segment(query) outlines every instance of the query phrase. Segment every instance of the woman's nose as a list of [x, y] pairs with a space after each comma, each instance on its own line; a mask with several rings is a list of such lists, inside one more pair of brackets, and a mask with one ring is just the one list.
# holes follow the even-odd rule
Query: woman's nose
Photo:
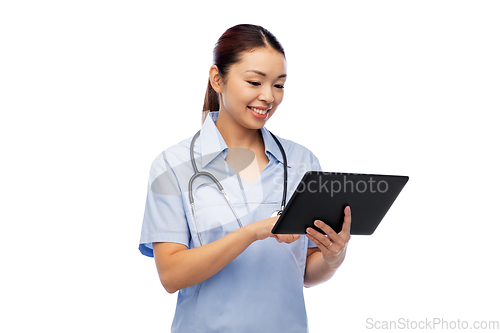
[[260, 100], [264, 101], [269, 104], [271, 104], [273, 101], [274, 103], [274, 98], [272, 90], [272, 88], [269, 88], [263, 87], [261, 93], [259, 97]]

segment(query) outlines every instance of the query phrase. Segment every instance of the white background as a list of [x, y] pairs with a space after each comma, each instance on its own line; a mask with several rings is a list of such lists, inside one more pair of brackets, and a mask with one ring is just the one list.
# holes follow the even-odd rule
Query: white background
[[100, 332], [169, 331], [177, 297], [166, 293], [160, 284], [153, 260], [142, 256], [137, 250], [151, 162], [163, 150], [192, 135], [201, 126], [201, 111], [215, 42], [226, 29], [238, 23], [260, 24], [275, 34], [285, 48], [289, 68], [284, 102], [266, 126], [278, 135], [304, 145], [317, 155], [325, 171], [372, 173], [409, 175], [409, 182], [373, 236], [352, 236], [345, 263], [330, 282], [304, 291], [311, 333], [366, 331], [368, 317], [377, 321], [407, 319], [414, 321], [437, 318], [450, 321], [500, 320], [498, 187], [498, 113], [500, 109], [500, 4], [496, 1], [408, 1], [276, 2], [270, 1], [228, 2], [101, 1], [4, 1], [0, 6], [0, 18], [1, 266], [1, 332], [34, 332], [44, 328], [54, 332]]

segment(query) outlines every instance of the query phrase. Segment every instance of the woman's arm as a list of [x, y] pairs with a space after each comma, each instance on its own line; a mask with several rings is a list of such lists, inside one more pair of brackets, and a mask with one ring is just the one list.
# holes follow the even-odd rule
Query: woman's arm
[[343, 225], [341, 232], [337, 234], [333, 229], [321, 221], [316, 221], [315, 225], [326, 233], [326, 236], [311, 228], [307, 228], [307, 237], [315, 243], [317, 247], [308, 249], [304, 280], [304, 287], [310, 287], [319, 284], [328, 280], [333, 276], [335, 272], [340, 266], [344, 260], [346, 251], [347, 244], [350, 239], [350, 235], [351, 215], [350, 208], [346, 207], [344, 211], [345, 215]]
[[325, 282], [331, 278], [345, 258], [345, 249], [343, 250], [337, 266], [331, 266], [325, 261], [321, 252], [317, 247], [308, 249], [306, 265], [306, 273], [304, 279], [304, 286], [308, 288]]
[[185, 245], [177, 243], [153, 243], [154, 256], [161, 283], [169, 293], [173, 293], [179, 290], [199, 283], [213, 276], [229, 263], [237, 257], [251, 244], [255, 241], [264, 239], [268, 237], [274, 237], [280, 242], [291, 243], [299, 238], [299, 235], [272, 235], [271, 230], [279, 217], [273, 217], [255, 222], [238, 229], [215, 241], [193, 249], [188, 249]]

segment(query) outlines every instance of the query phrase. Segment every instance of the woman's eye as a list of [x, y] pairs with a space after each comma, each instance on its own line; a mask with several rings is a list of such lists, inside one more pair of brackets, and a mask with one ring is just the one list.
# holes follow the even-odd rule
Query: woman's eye
[[257, 86], [261, 84], [259, 82], [247, 81], [248, 83], [254, 86]]
[[275, 87], [280, 89], [284, 89], [284, 86], [282, 85], [275, 85]]

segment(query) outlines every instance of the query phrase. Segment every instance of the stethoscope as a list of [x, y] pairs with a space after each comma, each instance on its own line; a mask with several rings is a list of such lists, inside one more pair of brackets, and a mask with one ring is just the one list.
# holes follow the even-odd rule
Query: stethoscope
[[[194, 171], [193, 175], [189, 181], [189, 197], [192, 211], [198, 236], [201, 245], [203, 245], [201, 238], [197, 221], [194, 203], [194, 198], [192, 190], [192, 184], [196, 177], [201, 176], [208, 176], [217, 185], [219, 190], [224, 196], [226, 200], [238, 222], [240, 228], [243, 227], [241, 222], [233, 207], [228, 198], [221, 184], [217, 179], [217, 178], [210, 173], [205, 171], [199, 172], [195, 162], [194, 155], [194, 143], [196, 139], [200, 134], [201, 130], [199, 130], [193, 137], [191, 141], [190, 149], [190, 153], [191, 161]], [[282, 201], [281, 205], [281, 209], [275, 211], [271, 214], [271, 218], [281, 214], [285, 207], [286, 202], [287, 180], [287, 162], [286, 155], [282, 146], [277, 138], [270, 132], [269, 132], [272, 136], [279, 147], [283, 158], [284, 164], [284, 180]]]

